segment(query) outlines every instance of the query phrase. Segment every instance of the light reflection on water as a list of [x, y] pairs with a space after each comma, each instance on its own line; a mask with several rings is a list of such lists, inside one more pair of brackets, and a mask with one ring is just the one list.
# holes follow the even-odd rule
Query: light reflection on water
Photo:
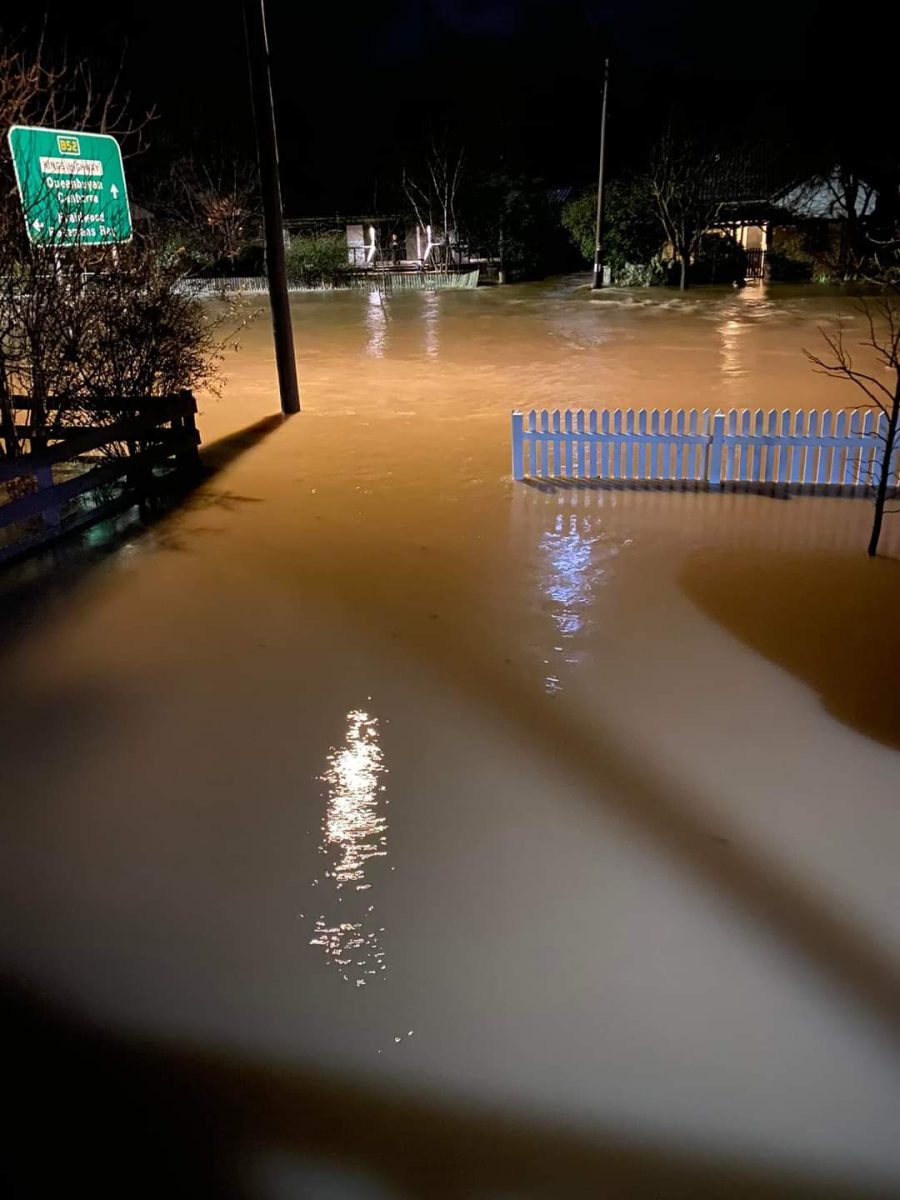
[[319, 851], [330, 863], [323, 875], [335, 892], [332, 915], [320, 914], [315, 921], [315, 935], [309, 944], [322, 947], [327, 960], [339, 968], [344, 979], [360, 988], [386, 968], [380, 936], [384, 931], [378, 924], [370, 894], [373, 880], [366, 874], [370, 860], [384, 857], [387, 852], [387, 829], [385, 785], [379, 781], [387, 771], [380, 743], [377, 718], [360, 709], [347, 714], [347, 731], [342, 745], [329, 751], [327, 768], [320, 779], [329, 786]]
[[[591, 621], [590, 610], [596, 586], [608, 579], [612, 560], [627, 541], [613, 541], [610, 535], [600, 528], [600, 517], [589, 514], [557, 513], [552, 529], [544, 532], [538, 545], [541, 555], [541, 588], [551, 603], [551, 616], [556, 628], [553, 651], [568, 668], [576, 665], [582, 656], [576, 641]], [[552, 695], [562, 690], [561, 667], [548, 658], [545, 663], [550, 669], [545, 679], [545, 690]]]
[[440, 346], [439, 338], [440, 292], [433, 290], [422, 292], [423, 302], [424, 348], [426, 356], [430, 358], [438, 357]]
[[722, 343], [722, 368], [723, 383], [732, 383], [742, 378], [746, 373], [741, 354], [741, 344], [742, 336], [748, 327], [737, 320], [730, 318], [724, 321], [718, 328]]
[[384, 298], [378, 289], [374, 288], [368, 295], [368, 301], [365, 314], [365, 321], [368, 336], [366, 346], [366, 354], [372, 357], [380, 358], [384, 356], [387, 343], [387, 332], [388, 320], [384, 302]]

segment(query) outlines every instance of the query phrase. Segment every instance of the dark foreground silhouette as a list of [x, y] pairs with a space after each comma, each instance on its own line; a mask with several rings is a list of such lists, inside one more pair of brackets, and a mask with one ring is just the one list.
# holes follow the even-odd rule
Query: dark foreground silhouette
[[9, 1105], [0, 1178], [3, 1196], [16, 1198], [82, 1196], [136, 1200], [181, 1196], [250, 1200], [269, 1195], [328, 1200], [347, 1194], [327, 1183], [268, 1193], [260, 1168], [265, 1153], [307, 1164], [351, 1173], [360, 1184], [350, 1195], [390, 1196], [411, 1200], [494, 1197], [525, 1200], [652, 1197], [666, 1200], [765, 1197], [864, 1200], [889, 1193], [828, 1182], [812, 1163], [808, 1176], [629, 1143], [599, 1130], [594, 1137], [563, 1127], [446, 1103], [433, 1094], [413, 1094], [191, 1046], [115, 1035], [16, 986], [7, 985], [0, 994], [6, 1042], [6, 1093]]

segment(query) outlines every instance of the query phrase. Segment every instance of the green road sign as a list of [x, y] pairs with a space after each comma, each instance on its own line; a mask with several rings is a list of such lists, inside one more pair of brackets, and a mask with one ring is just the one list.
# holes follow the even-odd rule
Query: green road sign
[[109, 135], [20, 126], [12, 126], [8, 138], [29, 239], [35, 244], [49, 247], [106, 245], [130, 241], [132, 234], [131, 218], [120, 148], [115, 138]]

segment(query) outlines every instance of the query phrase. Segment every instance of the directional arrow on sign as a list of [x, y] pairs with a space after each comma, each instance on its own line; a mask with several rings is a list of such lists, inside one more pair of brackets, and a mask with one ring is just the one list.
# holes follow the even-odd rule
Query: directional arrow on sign
[[110, 191], [114, 199], [118, 198], [119, 190], [115, 182], [111, 187]]

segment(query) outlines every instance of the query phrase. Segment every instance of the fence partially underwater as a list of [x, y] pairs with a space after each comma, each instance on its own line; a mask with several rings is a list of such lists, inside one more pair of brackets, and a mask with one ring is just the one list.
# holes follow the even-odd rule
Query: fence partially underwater
[[[844, 494], [867, 494], [880, 473], [887, 442], [888, 417], [872, 410], [811, 411], [735, 410], [726, 413], [705, 411], [601, 410], [513, 412], [512, 419], [513, 478], [517, 480], [561, 478], [666, 485], [692, 485], [715, 489], [725, 486], [763, 486]], [[900, 463], [900, 440], [892, 449], [890, 468], [894, 480]]]
[[[438, 271], [388, 271], [350, 272], [332, 282], [312, 283], [289, 283], [287, 291], [295, 293], [354, 290], [370, 291], [376, 289], [390, 293], [402, 291], [425, 291], [451, 289], [470, 289], [478, 286], [479, 268], [467, 271], [454, 272]], [[239, 277], [196, 278], [185, 281], [184, 290], [193, 295], [252, 294], [267, 294], [269, 281], [263, 276]]]

